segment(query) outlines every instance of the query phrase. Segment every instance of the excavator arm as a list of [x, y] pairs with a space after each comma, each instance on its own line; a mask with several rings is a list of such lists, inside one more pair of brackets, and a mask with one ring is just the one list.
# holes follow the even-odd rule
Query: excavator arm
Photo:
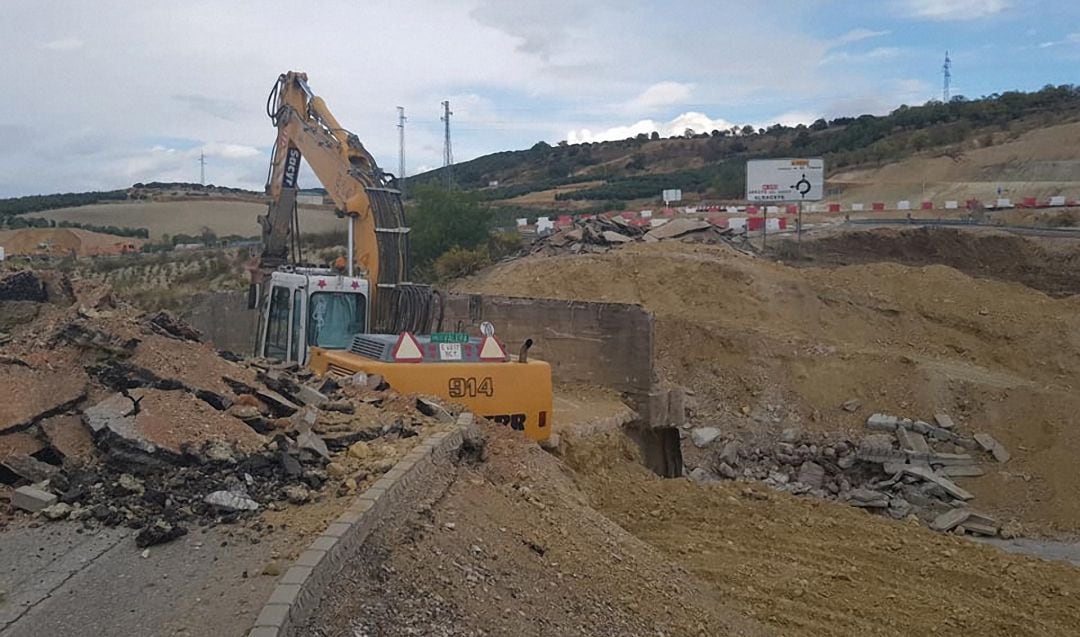
[[263, 274], [288, 262], [290, 243], [296, 244], [298, 229], [296, 210], [297, 174], [303, 157], [326, 189], [339, 214], [348, 220], [348, 273], [351, 277], [357, 269], [371, 284], [371, 302], [377, 331], [392, 332], [407, 328], [418, 332], [430, 327], [431, 288], [409, 285], [408, 234], [400, 192], [392, 176], [383, 172], [356, 136], [341, 126], [321, 98], [311, 93], [305, 73], [290, 72], [280, 76], [268, 99], [267, 111], [278, 130], [267, 185], [271, 201], [267, 215], [259, 219], [263, 229], [263, 249], [259, 269]]

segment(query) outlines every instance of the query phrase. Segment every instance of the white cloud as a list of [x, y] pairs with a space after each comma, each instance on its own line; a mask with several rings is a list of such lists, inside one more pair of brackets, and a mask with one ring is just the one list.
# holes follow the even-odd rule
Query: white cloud
[[66, 51], [78, 49], [84, 46], [83, 40], [77, 38], [69, 37], [70, 38], [65, 38], [48, 41], [39, 46], [43, 49], [57, 51]]
[[1062, 40], [1052, 41], [1047, 41], [1037, 44], [1038, 48], [1049, 48], [1057, 46], [1080, 44], [1080, 32], [1067, 34]]
[[851, 30], [832, 41], [830, 45], [837, 47], [869, 39], [887, 35], [891, 32], [882, 30], [873, 30], [859, 27]]
[[831, 53], [821, 60], [821, 64], [850, 63], [855, 63], [870, 62], [896, 58], [900, 56], [904, 50], [898, 47], [877, 47], [866, 51], [853, 53], [851, 52], [842, 51]]
[[693, 85], [671, 81], [664, 81], [651, 85], [624, 105], [624, 110], [630, 113], [649, 113], [665, 107], [687, 102], [692, 93]]
[[1006, 0], [906, 0], [906, 8], [909, 14], [915, 17], [923, 19], [945, 21], [958, 21], [979, 19], [1001, 13], [1010, 7], [1010, 2]]
[[724, 119], [715, 119], [698, 112], [687, 112], [677, 116], [670, 121], [660, 122], [650, 119], [643, 119], [629, 125], [617, 126], [594, 131], [586, 128], [569, 131], [566, 137], [567, 141], [572, 144], [619, 140], [642, 134], [650, 134], [655, 131], [663, 137], [682, 135], [688, 128], [698, 133], [705, 133], [715, 130], [728, 130], [734, 124]]

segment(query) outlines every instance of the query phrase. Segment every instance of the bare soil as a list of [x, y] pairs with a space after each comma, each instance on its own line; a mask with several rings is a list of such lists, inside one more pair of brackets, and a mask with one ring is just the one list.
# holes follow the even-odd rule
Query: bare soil
[[[975, 278], [943, 265], [915, 267], [883, 262], [836, 268], [794, 268], [719, 247], [667, 243], [633, 245], [601, 255], [529, 258], [503, 264], [459, 284], [458, 289], [469, 292], [640, 303], [656, 314], [656, 365], [664, 378], [695, 390], [692, 424], [718, 426], [733, 436], [748, 434], [776, 435], [785, 427], [820, 432], [860, 433], [869, 414], [878, 411], [927, 420], [940, 411], [951, 414], [964, 433], [989, 432], [1013, 454], [1008, 464], [987, 465], [988, 475], [960, 482], [976, 495], [977, 507], [1030, 533], [1065, 534], [1080, 532], [1079, 476], [1074, 461], [1080, 450], [1080, 432], [1074, 424], [1080, 404], [1080, 297], [1054, 298], [1020, 284]], [[852, 413], [840, 407], [853, 398], [862, 404]]]
[[916, 525], [881, 519], [844, 506], [794, 497], [734, 483], [697, 484], [684, 479], [662, 480], [641, 467], [632, 444], [618, 432], [579, 438], [568, 436], [561, 461], [506, 430], [489, 430], [488, 460], [461, 468], [447, 494], [433, 503], [419, 503], [404, 522], [378, 530], [334, 582], [303, 635], [507, 635], [786, 635], [1070, 635], [1080, 623], [1080, 571], [1069, 565], [1016, 556], [953, 536], [935, 534]]

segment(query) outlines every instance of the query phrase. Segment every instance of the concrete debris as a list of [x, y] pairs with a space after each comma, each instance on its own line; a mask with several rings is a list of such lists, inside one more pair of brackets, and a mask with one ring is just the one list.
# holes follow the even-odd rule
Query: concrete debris
[[691, 430], [690, 435], [692, 441], [696, 448], [703, 448], [709, 445], [723, 434], [722, 430], [715, 427], [701, 427]]
[[988, 433], [978, 433], [974, 435], [976, 441], [983, 449], [990, 452], [998, 462], [1005, 463], [1009, 461], [1011, 456], [1005, 448]]
[[154, 331], [165, 336], [176, 339], [197, 342], [201, 341], [202, 335], [198, 330], [184, 322], [177, 319], [164, 310], [159, 312], [147, 318], [146, 323]]
[[23, 486], [14, 490], [11, 501], [11, 506], [15, 508], [20, 509], [34, 513], [38, 512], [56, 503], [58, 498], [53, 494], [31, 486]]
[[158, 519], [148, 526], [142, 529], [136, 536], [135, 541], [138, 548], [145, 548], [156, 545], [169, 542], [180, 537], [184, 536], [187, 532], [186, 528], [171, 523], [163, 519]]
[[48, 300], [45, 285], [35, 272], [28, 270], [16, 272], [0, 277], [0, 301], [25, 301], [43, 303]]
[[94, 444], [89, 430], [79, 417], [75, 415], [66, 414], [43, 420], [40, 424], [41, 431], [51, 447], [63, 457], [64, 467], [75, 468], [91, 460], [95, 454]]
[[435, 418], [443, 422], [454, 422], [455, 418], [452, 414], [438, 403], [428, 399], [420, 397], [416, 399], [416, 409], [426, 416]]
[[228, 491], [220, 490], [211, 493], [204, 497], [204, 502], [225, 512], [252, 511], [258, 510], [260, 505], [255, 501], [244, 495]]
[[30, 433], [24, 432], [15, 432], [6, 434], [0, 435], [0, 459], [15, 454], [32, 455], [40, 451], [45, 448], [45, 444], [35, 436]]
[[604, 231], [601, 235], [602, 239], [608, 243], [614, 244], [632, 242], [632, 238], [618, 232], [612, 231]]
[[42, 516], [50, 520], [60, 520], [68, 517], [72, 509], [71, 505], [62, 502], [58, 502], [41, 510]]
[[744, 238], [731, 229], [715, 227], [706, 220], [687, 218], [678, 218], [667, 220], [658, 219], [656, 228], [648, 224], [632, 223], [620, 216], [600, 216], [591, 218], [576, 218], [572, 226], [538, 238], [530, 249], [532, 253], [549, 254], [576, 254], [605, 252], [617, 246], [639, 241], [652, 243], [657, 241], [677, 239], [713, 244], [723, 242], [731, 244], [743, 251], [749, 251]]
[[302, 485], [288, 485], [283, 491], [288, 501], [294, 504], [302, 504], [311, 501], [311, 493], [307, 488]]
[[310, 451], [327, 460], [331, 457], [326, 443], [318, 436], [309, 430], [300, 433], [296, 439], [296, 444], [299, 449]]
[[653, 229], [646, 233], [645, 239], [659, 240], [676, 238], [681, 237], [690, 233], [705, 230], [711, 227], [709, 222], [702, 220], [682, 217], [672, 219]]
[[1000, 528], [996, 521], [989, 517], [966, 508], [958, 508], [941, 514], [930, 523], [930, 529], [941, 532], [948, 532], [961, 527], [966, 531], [970, 531], [979, 535], [994, 536], [998, 535]]
[[15, 474], [31, 483], [38, 483], [49, 479], [58, 473], [60, 469], [55, 466], [41, 461], [31, 456], [20, 453], [14, 453], [0, 459], [0, 464]]
[[825, 474], [824, 468], [820, 465], [812, 461], [806, 461], [800, 466], [797, 478], [798, 482], [802, 483], [813, 489], [820, 489], [823, 485]]
[[940, 428], [948, 429], [950, 430], [954, 428], [955, 424], [953, 420], [949, 415], [943, 413], [939, 413], [934, 416], [935, 421]]
[[862, 404], [858, 399], [851, 399], [845, 402], [840, 406], [844, 411], [851, 412], [856, 412], [861, 408]]
[[[976, 442], [950, 429], [920, 421], [876, 412], [866, 420], [870, 432], [855, 440], [847, 437], [804, 433], [795, 427], [784, 428], [774, 443], [752, 445], [731, 439], [704, 469], [711, 475], [761, 481], [775, 489], [797, 495], [807, 495], [839, 501], [899, 520], [914, 516], [928, 525], [944, 513], [967, 508], [966, 503], [974, 498], [971, 493], [954, 482], [952, 478], [981, 476], [985, 472], [968, 453], [953, 453], [965, 441]], [[977, 518], [964, 528], [966, 532], [993, 534], [999, 528], [991, 519]], [[984, 442], [992, 449], [997, 447], [984, 437]]]

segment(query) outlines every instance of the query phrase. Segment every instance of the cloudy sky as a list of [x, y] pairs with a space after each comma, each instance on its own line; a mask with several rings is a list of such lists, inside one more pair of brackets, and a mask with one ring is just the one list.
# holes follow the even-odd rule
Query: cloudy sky
[[[0, 101], [0, 196], [121, 188], [139, 181], [198, 181], [200, 152], [207, 156], [207, 182], [262, 190], [274, 132], [265, 114], [265, 98], [279, 72], [306, 70], [313, 89], [324, 97], [339, 120], [357, 134], [387, 170], [397, 168], [396, 105], [406, 107], [407, 170], [410, 174], [442, 164], [441, 100], [451, 100], [454, 157], [459, 161], [498, 150], [527, 148], [539, 140], [595, 141], [659, 130], [662, 134], [752, 124], [811, 122], [815, 118], [887, 112], [901, 103], [916, 104], [941, 96], [941, 64], [947, 48], [953, 60], [953, 93], [970, 96], [1074, 82], [1080, 57], [1080, 3], [1073, 0], [639, 0], [395, 0], [231, 0], [0, 0], [0, 71], [7, 82]], [[303, 186], [318, 185], [310, 173], [301, 177]]]

